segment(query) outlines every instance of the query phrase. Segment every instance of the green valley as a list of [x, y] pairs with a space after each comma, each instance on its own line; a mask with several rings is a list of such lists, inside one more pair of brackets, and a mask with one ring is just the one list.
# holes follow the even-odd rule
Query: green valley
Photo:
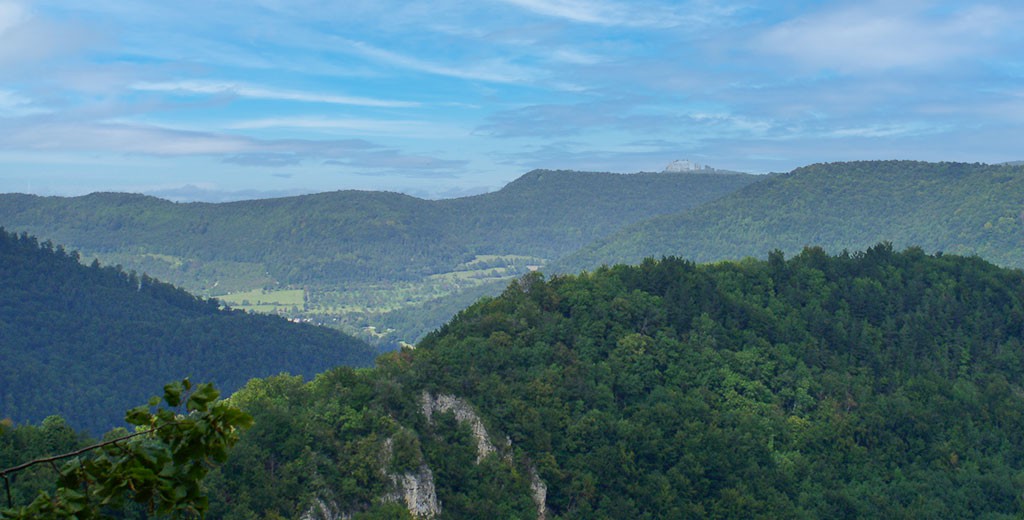
[[[101, 193], [71, 198], [0, 195], [0, 223], [9, 229], [27, 232], [80, 251], [85, 260], [94, 258], [172, 283], [207, 297], [218, 297], [238, 307], [331, 325], [359, 334], [368, 328], [395, 329], [383, 342], [411, 341], [445, 322], [453, 311], [485, 293], [493, 294], [511, 280], [629, 224], [642, 219], [700, 205], [754, 182], [758, 177], [744, 174], [699, 174], [643, 173], [630, 175], [540, 170], [528, 173], [495, 193], [457, 199], [430, 201], [393, 193], [352, 191], [218, 204], [194, 203], [180, 204], [141, 195]], [[250, 298], [251, 291], [279, 294], [270, 299]], [[304, 292], [301, 301], [294, 291]]]

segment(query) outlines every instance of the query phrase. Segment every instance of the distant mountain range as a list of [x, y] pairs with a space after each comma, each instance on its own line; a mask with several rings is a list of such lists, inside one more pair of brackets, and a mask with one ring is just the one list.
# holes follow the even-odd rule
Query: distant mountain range
[[349, 191], [227, 203], [176, 203], [140, 195], [101, 193], [71, 198], [0, 195], [0, 225], [82, 250], [82, 255], [171, 282], [202, 295], [219, 297], [236, 307], [343, 326], [366, 336], [387, 343], [414, 341], [481, 296], [498, 294], [510, 281], [534, 268], [553, 273], [571, 273], [605, 264], [636, 263], [646, 257], [679, 256], [700, 262], [763, 256], [776, 248], [790, 255], [807, 245], [820, 245], [830, 252], [861, 249], [886, 240], [898, 247], [917, 245], [928, 251], [978, 255], [1003, 266], [1024, 267], [1021, 211], [1024, 198], [1024, 166], [902, 161], [867, 161], [810, 165], [785, 174], [757, 175], [692, 172], [621, 174], [539, 170], [528, 173], [496, 192], [448, 200], [426, 200], [396, 193]]
[[[469, 294], [475, 300], [481, 287], [496, 291], [515, 277], [638, 221], [699, 206], [757, 181], [757, 176], [644, 173], [630, 175], [537, 170], [526, 174], [497, 192], [449, 200], [425, 200], [395, 193], [348, 191], [228, 203], [175, 203], [143, 195], [104, 193], [68, 198], [12, 194], [0, 195], [0, 225], [81, 250], [84, 256], [145, 273], [203, 295], [223, 297], [240, 307], [228, 294], [265, 289], [299, 289], [307, 294], [290, 304], [273, 294], [262, 299], [278, 301], [294, 317], [311, 317], [325, 323], [340, 316], [360, 326], [371, 322], [358, 317], [373, 316], [418, 306], [451, 308], [435, 300]], [[421, 328], [396, 334], [409, 341], [446, 320], [450, 315], [435, 315], [428, 309]]]

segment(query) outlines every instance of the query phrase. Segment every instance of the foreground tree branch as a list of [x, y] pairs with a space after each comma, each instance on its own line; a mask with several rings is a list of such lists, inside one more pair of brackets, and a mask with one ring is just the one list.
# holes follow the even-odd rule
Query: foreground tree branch
[[[0, 471], [6, 482], [9, 475], [35, 465], [69, 459], [58, 471], [57, 489], [53, 496], [43, 491], [27, 506], [0, 511], [0, 517], [7, 519], [50, 518], [110, 518], [106, 512], [124, 508], [128, 500], [145, 505], [150, 512], [177, 517], [199, 517], [206, 510], [207, 502], [199, 483], [214, 464], [226, 460], [228, 449], [237, 442], [239, 431], [251, 425], [252, 418], [237, 408], [217, 400], [219, 393], [210, 383], [194, 386], [187, 379], [164, 386], [163, 406], [152, 411], [162, 400], [154, 396], [147, 405], [129, 410], [126, 415], [127, 422], [143, 430], [60, 455], [37, 459]], [[78, 456], [99, 450], [95, 456], [84, 458]]]

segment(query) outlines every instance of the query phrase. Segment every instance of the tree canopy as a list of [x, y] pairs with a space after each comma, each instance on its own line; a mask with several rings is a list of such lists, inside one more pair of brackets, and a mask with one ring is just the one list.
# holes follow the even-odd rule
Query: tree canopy
[[[529, 498], [531, 467], [545, 484], [548, 518], [803, 518], [1018, 517], [1024, 484], [1024, 402], [1019, 395], [1024, 385], [1024, 274], [974, 258], [927, 254], [915, 247], [900, 252], [884, 242], [861, 252], [832, 255], [811, 247], [788, 259], [778, 250], [765, 259], [700, 265], [673, 257], [548, 279], [534, 273], [513, 284], [500, 297], [481, 299], [413, 349], [384, 356], [374, 371], [337, 370], [308, 383], [282, 377], [252, 382], [237, 395], [239, 406], [253, 414], [259, 427], [243, 438], [229, 462], [210, 479], [213, 507], [230, 519], [232, 510], [297, 517], [319, 500], [372, 519], [394, 505], [382, 499], [395, 485], [387, 475], [424, 465], [432, 468], [443, 518], [536, 516]], [[449, 415], [427, 421], [421, 413], [423, 392], [457, 396], [473, 404], [499, 451], [477, 464], [468, 427]]]
[[50, 415], [62, 415], [72, 426], [98, 434], [121, 422], [120, 410], [146, 398], [151, 388], [170, 377], [192, 377], [215, 382], [221, 388], [233, 392], [251, 378], [288, 372], [310, 376], [339, 364], [369, 366], [376, 352], [365, 343], [334, 330], [287, 322], [282, 318], [223, 309], [216, 300], [200, 298], [158, 280], [94, 262], [90, 268], [79, 263], [78, 254], [24, 234], [16, 235], [0, 229], [0, 355], [6, 369], [0, 375], [0, 415], [21, 422], [38, 422]]

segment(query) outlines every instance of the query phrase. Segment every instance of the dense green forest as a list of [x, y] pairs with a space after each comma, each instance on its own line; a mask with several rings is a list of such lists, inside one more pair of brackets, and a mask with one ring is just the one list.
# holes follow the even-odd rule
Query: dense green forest
[[[384, 322], [397, 325], [396, 339], [413, 341], [426, 329], [434, 329], [451, 316], [432, 309], [452, 309], [446, 298], [465, 303], [462, 293], [479, 294], [480, 288], [502, 286], [526, 272], [529, 265], [541, 265], [639, 220], [700, 205], [754, 182], [757, 176], [694, 174], [619, 174], [535, 170], [495, 192], [467, 198], [429, 201], [394, 193], [346, 191], [282, 198], [218, 204], [195, 203], [179, 204], [143, 195], [100, 193], [71, 198], [0, 194], [0, 225], [80, 250], [86, 259], [96, 258], [175, 284], [197, 294], [230, 300], [235, 307], [264, 311], [275, 310], [291, 317], [311, 318], [320, 323], [348, 325], [350, 331]], [[259, 308], [249, 296], [234, 299], [228, 294], [262, 290], [302, 290], [300, 298], [271, 295], [264, 299], [274, 304]]]
[[776, 248], [793, 255], [806, 245], [819, 245], [832, 253], [865, 248], [885, 239], [898, 247], [919, 246], [928, 251], [980, 256], [999, 265], [1024, 268], [1024, 166], [902, 161], [865, 161], [810, 165], [782, 175], [774, 175], [720, 199], [694, 209], [652, 219], [623, 230], [588, 247], [560, 263], [555, 270], [570, 272], [623, 262], [633, 264], [649, 256], [675, 255], [701, 262], [757, 256]]
[[39, 422], [51, 414], [60, 414], [74, 427], [97, 433], [121, 423], [124, 408], [144, 400], [167, 379], [189, 376], [201, 381], [212, 381], [230, 393], [250, 379], [286, 372], [310, 376], [336, 365], [370, 366], [376, 351], [364, 343], [334, 330], [289, 322], [278, 317], [221, 309], [218, 300], [200, 298], [150, 277], [93, 262], [91, 266], [81, 265], [78, 254], [25, 234], [17, 235], [0, 229], [0, 355], [4, 369], [0, 377], [0, 416], [19, 422]]
[[[500, 297], [482, 299], [412, 349], [382, 356], [375, 370], [334, 369], [307, 383], [293, 376], [252, 381], [231, 399], [256, 419], [227, 464], [208, 479], [213, 518], [296, 517], [311, 511], [354, 512], [354, 518], [393, 518], [409, 514], [393, 492], [403, 476], [431, 474], [443, 518], [529, 518], [538, 516], [531, 486], [535, 474], [546, 486], [543, 504], [549, 518], [1018, 518], [1024, 509], [1024, 274], [974, 258], [925, 254], [919, 247], [897, 252], [887, 242], [860, 252], [831, 255], [812, 247], [787, 260], [778, 250], [766, 259], [701, 265], [673, 258], [549, 279], [534, 273], [511, 285]], [[425, 408], [443, 395], [464, 399], [477, 411], [495, 450], [485, 455], [473, 437], [478, 427], [452, 411], [425, 416]]]
[[[0, 424], [0, 458], [84, 442], [67, 423], [96, 432], [118, 421], [84, 423], [147, 397], [156, 382], [187, 374], [237, 391], [229, 400], [255, 419], [226, 462], [206, 479], [211, 518], [408, 518], [412, 509], [449, 518], [615, 518], [1020, 518], [1024, 504], [1024, 272], [991, 264], [1019, 265], [1021, 167], [892, 161], [817, 165], [769, 177], [696, 209], [639, 224], [633, 242], [610, 240], [562, 265], [596, 265], [613, 252], [639, 263], [551, 277], [509, 269], [484, 278], [459, 296], [484, 294], [503, 278], [517, 276], [499, 296], [482, 298], [415, 345], [377, 358], [376, 368], [332, 367], [339, 335], [227, 309], [150, 278], [108, 267], [81, 265], [78, 255], [25, 235], [0, 234], [0, 346], [11, 367], [0, 380], [0, 413], [35, 422], [55, 412], [39, 426]], [[460, 271], [426, 275], [438, 285], [550, 254], [538, 249], [499, 253], [471, 230], [498, 229], [504, 217], [492, 215], [465, 226], [462, 236], [471, 256], [456, 258]], [[425, 315], [456, 310], [455, 300], [424, 300], [389, 311], [423, 331], [431, 329]], [[512, 193], [545, 194], [545, 182], [571, 182], [576, 173], [533, 172], [506, 188]], [[226, 381], [221, 371], [248, 369], [260, 363], [295, 374]], [[738, 258], [704, 265], [676, 257], [640, 260], [648, 249], [708, 260], [690, 248], [706, 248], [711, 259]], [[47, 486], [42, 474], [30, 473], [17, 486], [19, 497], [31, 496], [31, 485]], [[327, 305], [312, 292], [294, 290], [292, 305]], [[320, 364], [303, 370], [284, 367], [283, 355]], [[348, 358], [368, 361], [366, 346]], [[462, 220], [478, 200], [466, 197]], [[127, 396], [126, 386], [137, 383], [140, 394]], [[67, 360], [98, 361], [87, 368]], [[773, 250], [764, 261], [749, 255]]]

